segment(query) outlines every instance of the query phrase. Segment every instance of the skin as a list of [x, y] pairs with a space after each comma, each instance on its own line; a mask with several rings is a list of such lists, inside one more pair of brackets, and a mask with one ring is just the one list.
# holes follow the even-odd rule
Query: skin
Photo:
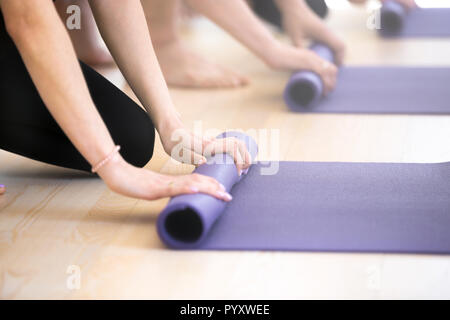
[[190, 88], [228, 88], [244, 86], [249, 82], [247, 78], [229, 69], [214, 63], [205, 57], [191, 50], [180, 38], [178, 27], [183, 3], [179, 0], [141, 0], [144, 10], [157, 57], [167, 83], [172, 86]]
[[61, 18], [64, 19], [67, 17], [67, 7], [74, 4], [80, 7], [81, 13], [81, 22], [82, 28], [79, 30], [68, 30], [68, 32], [73, 44], [78, 58], [89, 65], [105, 65], [113, 63], [113, 59], [102, 39], [97, 28], [91, 9], [87, 0], [59, 0], [55, 2], [55, 6]]
[[[114, 143], [90, 96], [68, 34], [51, 0], [0, 0], [0, 7], [4, 17], [7, 30], [17, 47], [32, 79], [39, 93], [51, 114], [74, 145], [87, 160], [93, 166], [105, 158], [114, 149]], [[209, 150], [229, 153], [235, 160], [239, 173], [249, 168], [250, 157], [243, 143], [234, 139], [219, 140], [196, 137], [184, 127], [172, 102], [154, 52], [141, 5], [138, 0], [111, 1], [107, 0], [96, 0], [91, 2], [92, 11], [107, 45], [123, 74], [156, 125], [165, 151], [169, 153], [181, 143], [183, 153], [198, 165], [206, 160], [202, 154]], [[97, 172], [111, 190], [127, 196], [150, 200], [181, 194], [203, 192], [225, 201], [230, 201], [231, 197], [217, 181], [209, 177], [196, 174], [181, 176], [172, 176], [164, 175], [130, 165], [118, 153]], [[176, 134], [182, 141], [178, 143], [171, 138]]]
[[[410, 8], [416, 7], [417, 6], [415, 2], [415, 0], [395, 0], [400, 3], [401, 3], [407, 7]], [[355, 4], [363, 4], [367, 2], [367, 0], [348, 0], [351, 2]], [[386, 0], [381, 0], [381, 2], [384, 2], [388, 0]]]
[[[198, 12], [204, 15], [228, 32], [260, 58], [270, 67], [274, 69], [287, 71], [300, 70], [311, 70], [317, 73], [322, 79], [325, 85], [325, 94], [333, 90], [335, 86], [337, 73], [337, 67], [333, 64], [326, 61], [321, 58], [312, 51], [283, 43], [275, 39], [271, 33], [260, 20], [252, 11], [245, 1], [241, 0], [229, 0], [225, 1], [205, 0], [185, 0], [187, 4]], [[302, 0], [298, 2], [304, 4]]]
[[281, 13], [282, 17], [283, 28], [287, 32], [295, 46], [299, 48], [303, 47], [305, 43], [305, 39], [312, 39], [326, 44], [335, 51], [337, 65], [338, 64], [342, 64], [344, 59], [346, 47], [343, 41], [333, 32], [326, 25], [309, 7], [303, 0], [274, 0]]
[[[291, 37], [295, 46], [285, 45], [275, 39], [265, 26], [252, 12], [244, 0], [217, 1], [205, 0], [186, 0], [184, 3], [211, 19], [230, 33], [256, 54], [270, 67], [277, 70], [291, 71], [302, 69], [314, 71], [320, 75], [324, 81], [326, 87], [325, 94], [334, 88], [337, 70], [336, 66], [323, 60], [312, 52], [302, 47], [304, 37], [316, 39], [328, 44], [336, 51], [338, 63], [342, 61], [345, 50], [343, 42], [333, 33], [326, 26], [309, 8], [302, 0], [276, 0], [283, 17], [283, 22], [287, 31]], [[224, 88], [245, 86], [249, 82], [247, 78], [229, 69], [213, 63], [206, 58], [192, 51], [179, 39], [178, 24], [180, 17], [180, 0], [141, 0], [143, 6], [157, 57], [167, 83], [172, 86], [196, 88]], [[85, 44], [81, 33], [77, 33], [72, 38], [76, 47], [88, 48], [93, 46]], [[91, 33], [90, 38], [95, 38], [96, 29], [90, 27], [90, 22], [86, 33]], [[81, 49], [79, 56], [84, 62], [83, 58], [90, 55], [84, 51], [90, 51]], [[65, 2], [80, 2], [71, 0]], [[64, 8], [59, 10], [64, 14]], [[223, 12], [229, 13], [224, 16]]]

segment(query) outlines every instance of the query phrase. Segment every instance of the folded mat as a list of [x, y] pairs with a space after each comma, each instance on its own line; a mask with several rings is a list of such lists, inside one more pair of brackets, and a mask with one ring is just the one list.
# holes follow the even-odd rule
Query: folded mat
[[261, 171], [267, 164], [258, 163], [252, 166], [245, 178], [238, 182], [232, 170], [219, 165], [211, 167], [207, 165], [200, 166], [196, 171], [216, 178], [221, 182], [225, 182], [227, 190], [231, 190], [233, 201], [227, 204], [221, 201], [221, 206], [212, 206], [208, 201], [216, 199], [205, 195], [200, 199], [193, 195], [174, 197], [158, 218], [158, 232], [163, 242], [172, 248], [183, 249], [317, 251], [432, 253], [450, 253], [450, 163], [428, 164], [345, 163], [279, 162], [279, 172], [274, 175], [261, 175]]
[[[320, 78], [316, 73], [309, 71], [300, 71], [293, 74], [289, 80], [284, 92], [284, 99], [288, 107], [292, 110], [298, 112], [325, 113], [372, 113], [395, 114], [450, 114], [450, 68], [438, 67], [342, 67], [339, 71], [336, 88], [327, 97], [323, 97], [323, 84]], [[334, 61], [334, 55], [331, 49], [321, 44], [314, 44], [311, 49], [323, 58], [329, 61]]]
[[403, 5], [393, 0], [391, 1], [386, 1], [383, 5], [380, 12], [380, 27], [379, 32], [382, 36], [389, 37], [450, 37], [450, 8], [416, 8], [408, 10]]

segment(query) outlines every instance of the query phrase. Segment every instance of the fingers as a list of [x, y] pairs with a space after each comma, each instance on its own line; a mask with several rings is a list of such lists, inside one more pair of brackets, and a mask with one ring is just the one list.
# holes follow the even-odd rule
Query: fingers
[[[398, 2], [399, 2], [405, 6], [410, 9], [417, 7], [417, 2], [416, 4], [415, 0], [398, 0]], [[388, 0], [382, 0], [382, 2], [386, 2]], [[356, 0], [352, 0], [354, 1]]]
[[185, 148], [183, 148], [182, 152], [184, 153], [182, 159], [186, 160], [189, 159], [189, 161], [184, 161], [185, 163], [194, 164], [192, 165], [198, 166], [203, 164], [207, 162], [207, 159], [201, 154], [195, 152], [195, 151]]
[[299, 48], [303, 48], [304, 44], [304, 38], [302, 34], [297, 34], [293, 36], [292, 37], [292, 42], [295, 47]]
[[411, 9], [415, 7], [417, 7], [417, 5], [415, 1], [416, 0], [402, 0], [399, 2], [401, 2], [406, 6]]
[[232, 196], [226, 192], [226, 188], [213, 178], [195, 173], [190, 175], [184, 176], [173, 177], [173, 181], [170, 182], [167, 186], [167, 192], [168, 196], [174, 196], [182, 194], [191, 194], [202, 193], [210, 195], [220, 200], [228, 202], [232, 200]]
[[331, 46], [335, 54], [335, 58], [336, 64], [340, 66], [341, 65], [343, 64], [346, 52], [346, 46], [344, 42], [337, 38], [336, 37], [336, 41], [333, 42]]
[[333, 91], [336, 85], [338, 68], [333, 64], [324, 60], [322, 62], [321, 70], [320, 68], [319, 74], [321, 77], [324, 84], [324, 95], [328, 95], [331, 91]]
[[207, 146], [207, 151], [212, 155], [220, 153], [226, 153], [230, 155], [233, 159], [238, 171], [238, 175], [241, 175], [243, 172], [246, 173], [251, 164], [251, 157], [249, 152], [248, 152], [246, 144], [242, 141], [233, 137], [228, 138], [215, 140], [215, 142]]
[[243, 160], [243, 163], [241, 169], [246, 175], [247, 172], [249, 167], [250, 167], [252, 159], [250, 154], [245, 143], [243, 141], [239, 140], [237, 140], [237, 142], [240, 154]]
[[206, 138], [195, 136], [194, 134], [190, 134], [188, 138], [183, 140], [183, 146], [181, 150], [176, 153], [177, 158], [176, 159], [182, 162], [198, 165], [206, 163], [205, 155], [210, 156], [220, 153], [226, 153], [233, 157], [239, 176], [244, 172], [246, 173], [252, 161], [250, 153], [248, 152], [246, 144], [242, 141], [233, 137], [224, 139]]
[[6, 186], [2, 184], [0, 184], [0, 195], [3, 195], [6, 191]]

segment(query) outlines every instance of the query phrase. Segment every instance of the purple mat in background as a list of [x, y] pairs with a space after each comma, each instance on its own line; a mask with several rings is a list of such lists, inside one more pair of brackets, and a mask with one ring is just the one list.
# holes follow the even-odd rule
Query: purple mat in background
[[450, 37], [450, 8], [415, 8], [408, 11], [405, 7], [395, 1], [388, 1], [381, 7], [381, 28], [379, 31], [382, 36], [389, 37]]
[[[308, 71], [301, 71], [293, 74], [288, 82], [284, 92], [284, 99], [287, 105], [292, 111], [299, 112], [324, 113], [351, 113], [410, 114], [450, 114], [450, 68], [446, 67], [342, 67], [339, 71], [336, 87], [334, 91], [326, 97], [322, 97], [323, 85], [318, 75]], [[315, 44], [310, 49], [326, 60], [333, 61], [334, 57], [331, 49], [321, 44]]]
[[339, 72], [338, 81], [334, 91], [310, 108], [296, 108], [302, 112], [325, 113], [369, 113], [392, 114], [450, 114], [450, 68], [396, 67], [342, 67]]
[[261, 164], [254, 165], [249, 172], [248, 176], [235, 186], [232, 192], [234, 198], [197, 249], [326, 251], [422, 253], [450, 253], [450, 163], [435, 164], [331, 163], [281, 162], [278, 174], [271, 176], [260, 175]]

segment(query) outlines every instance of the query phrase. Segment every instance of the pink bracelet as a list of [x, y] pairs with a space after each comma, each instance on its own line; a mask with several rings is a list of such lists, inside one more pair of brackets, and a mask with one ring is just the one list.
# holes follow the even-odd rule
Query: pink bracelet
[[92, 173], [96, 173], [99, 169], [109, 162], [117, 152], [119, 152], [121, 147], [118, 145], [114, 147], [113, 151], [97, 164], [96, 165], [92, 167]]

